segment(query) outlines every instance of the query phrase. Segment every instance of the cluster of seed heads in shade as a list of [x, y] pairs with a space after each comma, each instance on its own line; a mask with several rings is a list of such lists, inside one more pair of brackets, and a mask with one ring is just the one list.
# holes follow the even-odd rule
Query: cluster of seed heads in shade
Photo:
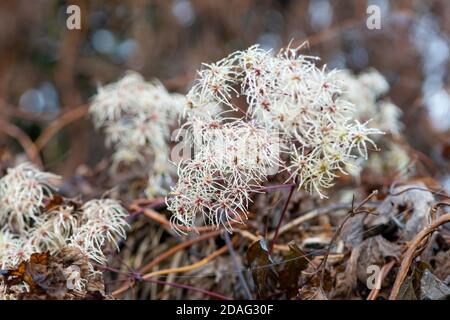
[[283, 49], [276, 55], [255, 45], [246, 50], [236, 52], [215, 63], [203, 65], [192, 88], [188, 93], [184, 114], [186, 121], [183, 127], [190, 132], [194, 153], [191, 158], [178, 163], [178, 182], [171, 190], [171, 194], [167, 199], [168, 208], [172, 211], [171, 221], [176, 231], [184, 232], [186, 227], [195, 229], [200, 223], [222, 225], [230, 231], [232, 221], [242, 223], [246, 217], [251, 192], [260, 192], [268, 176], [285, 171], [289, 180], [310, 193], [316, 193], [321, 197], [326, 197], [324, 190], [331, 187], [338, 174], [347, 174], [348, 169], [359, 165], [359, 159], [367, 159], [369, 149], [377, 149], [372, 135], [384, 133], [378, 129], [369, 127], [369, 121], [359, 122], [355, 114], [355, 107], [347, 98], [345, 80], [338, 71], [329, 71], [316, 65], [317, 58], [300, 54], [301, 47]]
[[376, 69], [372, 69], [357, 75], [353, 74], [350, 70], [346, 70], [339, 73], [339, 79], [343, 82], [345, 91], [342, 96], [354, 105], [353, 116], [361, 121], [371, 120], [371, 125], [378, 128], [389, 135], [375, 137], [375, 142], [381, 146], [383, 152], [372, 154], [368, 161], [357, 167], [349, 168], [348, 172], [357, 177], [359, 177], [361, 168], [369, 168], [372, 172], [382, 175], [391, 174], [394, 172], [398, 172], [404, 175], [407, 173], [406, 169], [411, 166], [411, 161], [406, 147], [401, 142], [401, 134], [403, 127], [401, 120], [402, 111], [386, 97], [389, 90], [389, 85], [385, 78]]
[[113, 169], [121, 163], [128, 165], [138, 162], [147, 169], [149, 176], [147, 194], [151, 196], [165, 194], [169, 186], [173, 183], [172, 179], [176, 168], [169, 160], [170, 149], [169, 145], [171, 129], [177, 122], [178, 117], [184, 103], [184, 96], [177, 94], [170, 94], [160, 82], [146, 82], [138, 73], [130, 72], [117, 82], [99, 88], [97, 94], [91, 103], [90, 112], [96, 127], [104, 129], [107, 145], [114, 147], [113, 162]]
[[[109, 199], [93, 200], [84, 203], [80, 208], [70, 205], [59, 205], [46, 209], [53, 196], [56, 183], [59, 177], [50, 173], [42, 172], [29, 163], [23, 163], [14, 168], [10, 168], [5, 176], [0, 179], [0, 269], [11, 269], [21, 262], [29, 259], [32, 253], [49, 251], [52, 255], [58, 252], [63, 248], [73, 247], [81, 251], [91, 261], [90, 268], [94, 275], [95, 271], [92, 263], [105, 264], [106, 258], [103, 251], [108, 243], [117, 246], [117, 240], [126, 237], [126, 231], [127, 223], [125, 219], [127, 213], [117, 201]], [[83, 290], [83, 283], [78, 283], [76, 288]]]

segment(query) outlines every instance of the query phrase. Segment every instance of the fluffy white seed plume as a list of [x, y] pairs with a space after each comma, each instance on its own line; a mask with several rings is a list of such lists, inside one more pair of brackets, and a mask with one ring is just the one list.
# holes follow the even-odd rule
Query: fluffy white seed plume
[[[360, 158], [367, 158], [369, 149], [376, 147], [370, 135], [383, 133], [379, 129], [369, 128], [368, 122], [358, 122], [352, 115], [353, 105], [343, 97], [344, 87], [338, 71], [328, 71], [326, 67], [318, 68], [314, 63], [317, 58], [299, 54], [300, 47], [283, 49], [276, 55], [255, 45], [244, 51], [236, 52], [216, 63], [205, 65], [198, 73], [198, 78], [187, 95], [187, 106], [184, 113], [187, 117], [185, 128], [191, 131], [195, 152], [193, 159], [179, 163], [179, 181], [172, 191], [172, 197], [168, 198], [169, 209], [173, 212], [172, 223], [181, 230], [176, 224], [193, 227], [202, 216], [205, 223], [224, 224], [232, 219], [241, 223], [240, 218], [246, 215], [251, 192], [257, 191], [267, 175], [267, 169], [259, 170], [254, 160], [262, 161], [265, 168], [282, 163], [281, 158], [287, 158], [286, 168], [300, 187], [324, 197], [323, 190], [332, 186], [337, 173], [346, 174], [345, 167], [357, 165]], [[259, 128], [257, 134], [243, 143], [243, 139], [227, 137], [246, 136], [245, 132], [255, 132], [247, 127], [251, 124]], [[237, 111], [245, 114], [245, 119], [221, 118], [228, 111]], [[379, 91], [384, 90], [383, 83], [377, 79], [368, 78], [364, 80]], [[246, 110], [236, 105], [238, 96], [244, 96], [247, 103]], [[215, 150], [216, 142], [224, 148]], [[261, 141], [266, 141], [265, 148], [260, 145]]]
[[109, 199], [93, 200], [86, 202], [80, 209], [70, 203], [45, 208], [54, 196], [52, 192], [55, 188], [52, 182], [60, 177], [50, 173], [42, 172], [27, 162], [9, 170], [6, 175], [0, 179], [0, 269], [10, 269], [16, 267], [21, 261], [28, 260], [32, 253], [49, 251], [51, 254], [55, 254], [68, 245], [78, 247], [85, 256], [89, 258], [91, 262], [105, 263], [106, 261], [103, 251], [107, 244], [114, 244], [117, 248], [117, 241], [126, 237], [125, 229], [128, 225], [125, 219], [127, 215], [126, 211], [117, 201]]
[[0, 226], [7, 223], [9, 228], [20, 233], [26, 232], [30, 223], [39, 219], [40, 207], [43, 205], [44, 197], [50, 195], [53, 187], [52, 182], [58, 181], [59, 177], [53, 174], [42, 172], [29, 163], [23, 163], [14, 168], [8, 169], [7, 173], [0, 181]]
[[170, 178], [175, 169], [169, 162], [170, 149], [168, 144], [170, 140], [170, 128], [176, 124], [180, 112], [185, 102], [185, 98], [178, 94], [170, 94], [159, 81], [147, 82], [138, 73], [130, 72], [117, 82], [99, 88], [97, 95], [93, 98], [90, 110], [96, 127], [103, 128], [106, 135], [106, 144], [115, 150], [113, 157], [113, 168], [122, 163], [128, 165], [137, 161], [149, 170], [148, 192], [150, 196], [166, 193], [167, 188], [172, 182]]
[[402, 112], [398, 107], [388, 100], [382, 97], [389, 92], [389, 85], [385, 78], [376, 69], [371, 69], [358, 75], [354, 75], [351, 71], [346, 70], [336, 75], [343, 85], [343, 97], [355, 106], [352, 110], [352, 116], [362, 121], [372, 120], [372, 125], [387, 133], [398, 135], [402, 129], [402, 125], [400, 119]]
[[[378, 174], [387, 174], [400, 171], [403, 174], [407, 174], [405, 170], [411, 161], [406, 148], [400, 143], [401, 139], [400, 135], [402, 131], [403, 127], [401, 120], [402, 112], [399, 108], [385, 97], [389, 90], [389, 85], [385, 78], [376, 69], [372, 69], [357, 75], [348, 70], [342, 72], [337, 75], [338, 79], [343, 82], [343, 97], [349, 101], [356, 107], [352, 109], [351, 115], [361, 121], [371, 120], [370, 124], [391, 135], [389, 137], [383, 136], [376, 136], [374, 140], [377, 144], [381, 144], [385, 151], [381, 154], [374, 154], [371, 159], [363, 166]], [[354, 176], [359, 176], [362, 167], [357, 170], [350, 170]], [[391, 136], [395, 137], [395, 141], [389, 138]]]
[[183, 161], [178, 168], [179, 182], [172, 190], [171, 195], [167, 201], [169, 210], [173, 212], [171, 220], [173, 226], [178, 232], [185, 233], [180, 226], [184, 226], [195, 229], [199, 221], [205, 224], [223, 225], [230, 231], [230, 221], [243, 223], [247, 216], [247, 209], [250, 199], [250, 193], [258, 191], [269, 172], [281, 164], [279, 157], [281, 145], [277, 134], [272, 134], [264, 127], [254, 122], [245, 122], [238, 119], [227, 122], [219, 118], [207, 121], [193, 117], [191, 125], [195, 154], [193, 159]]
[[126, 238], [126, 229], [128, 225], [125, 219], [127, 214], [123, 207], [117, 201], [110, 199], [104, 199], [100, 200], [92, 200], [84, 204], [82, 208], [83, 214], [81, 218], [82, 225], [74, 230], [73, 234], [69, 240], [69, 244], [79, 247], [84, 252], [88, 253], [89, 258], [99, 263], [106, 263], [106, 258], [102, 251], [106, 243], [113, 243], [118, 248], [117, 240], [122, 238]]

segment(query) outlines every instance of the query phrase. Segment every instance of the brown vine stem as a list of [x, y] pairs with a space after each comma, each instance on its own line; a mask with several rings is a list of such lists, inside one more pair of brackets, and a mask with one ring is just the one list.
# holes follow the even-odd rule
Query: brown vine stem
[[[232, 300], [232, 298], [223, 295], [218, 293], [206, 290], [192, 286], [173, 282], [164, 281], [153, 279], [147, 279], [146, 281], [163, 285], [172, 286], [172, 287], [181, 288], [202, 293], [211, 297], [223, 300]], [[93, 264], [98, 268], [119, 274], [126, 275], [131, 275], [136, 280], [141, 279], [139, 273], [132, 272], [131, 274], [125, 273], [115, 268], [110, 267], [97, 264]], [[125, 281], [129, 281], [130, 279], [128, 276], [126, 279], [116, 280], [121, 282]], [[129, 285], [124, 285], [127, 289]]]
[[42, 168], [43, 164], [41, 159], [39, 155], [39, 150], [37, 147], [29, 137], [28, 135], [23, 132], [20, 128], [13, 124], [0, 118], [0, 131], [9, 136], [15, 139], [21, 146], [29, 159], [40, 168]]
[[235, 272], [236, 272], [246, 299], [249, 300], [253, 300], [253, 298], [250, 289], [244, 276], [240, 265], [237, 256], [230, 238], [230, 236], [227, 231], [222, 232], [224, 233], [223, 238], [224, 238], [234, 266]]
[[203, 234], [199, 236], [192, 239], [187, 240], [173, 247], [167, 251], [162, 254], [158, 256], [153, 260], [148, 263], [138, 270], [141, 274], [147, 272], [164, 260], [173, 255], [177, 252], [181, 250], [191, 246], [196, 243], [218, 236], [220, 233], [220, 231], [214, 231], [212, 232]]
[[[297, 218], [282, 226], [279, 231], [279, 235], [280, 235], [302, 224], [307, 221], [311, 220], [319, 216], [329, 213], [330, 211], [337, 210], [350, 209], [350, 204], [337, 204], [319, 208], [313, 209], [300, 214]], [[269, 239], [273, 239], [275, 233], [271, 232], [267, 237]]]
[[280, 228], [285, 216], [291, 199], [294, 191], [296, 187], [296, 183], [290, 186], [290, 188], [289, 193], [284, 206], [277, 225], [275, 231], [274, 235], [269, 248], [269, 255], [271, 255], [273, 251], [274, 246], [278, 237]]
[[403, 282], [406, 277], [410, 267], [415, 257], [415, 253], [418, 248], [422, 245], [424, 240], [428, 238], [437, 228], [446, 223], [450, 222], [450, 213], [448, 213], [443, 215], [429, 225], [416, 235], [408, 249], [405, 254], [404, 258], [402, 262], [392, 289], [388, 300], [396, 300], [398, 296], [400, 288]]

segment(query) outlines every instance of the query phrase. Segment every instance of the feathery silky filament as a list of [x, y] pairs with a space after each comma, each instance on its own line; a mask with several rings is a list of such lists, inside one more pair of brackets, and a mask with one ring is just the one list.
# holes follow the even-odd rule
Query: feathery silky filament
[[[97, 273], [92, 263], [104, 264], [107, 260], [103, 251], [109, 242], [117, 246], [117, 241], [126, 237], [125, 229], [129, 226], [125, 219], [128, 214], [118, 201], [110, 199], [92, 200], [84, 203], [79, 209], [69, 203], [49, 207], [48, 210], [46, 205], [53, 197], [55, 188], [54, 183], [60, 178], [53, 174], [40, 171], [29, 163], [23, 163], [14, 168], [10, 168], [5, 176], [0, 179], [0, 269], [14, 269], [20, 262], [28, 260], [33, 253], [48, 252], [55, 254], [66, 248], [74, 248], [80, 252], [89, 259], [89, 266], [91, 274]], [[75, 283], [75, 287], [81, 291], [85, 287], [80, 283]], [[72, 274], [75, 270], [66, 270]], [[0, 290], [3, 286], [0, 282]]]
[[128, 72], [123, 78], [116, 82], [99, 88], [97, 95], [92, 99], [90, 110], [96, 128], [103, 128], [106, 136], [106, 145], [114, 147], [113, 162], [113, 170], [121, 163], [127, 165], [137, 162], [146, 167], [149, 173], [148, 186], [146, 191], [149, 196], [154, 196], [166, 194], [169, 186], [173, 183], [172, 178], [175, 172], [175, 168], [169, 161], [170, 150], [169, 146], [171, 126], [176, 125], [185, 98], [179, 94], [170, 94], [159, 81], [147, 82], [138, 74], [134, 72]]
[[[273, 168], [290, 172], [290, 179], [297, 181], [299, 187], [325, 198], [324, 190], [331, 187], [338, 173], [347, 174], [346, 168], [359, 166], [360, 159], [367, 159], [369, 146], [376, 148], [375, 142], [369, 136], [384, 132], [368, 126], [370, 120], [360, 123], [353, 114], [356, 107], [344, 97], [345, 83], [337, 70], [328, 71], [325, 67], [319, 68], [314, 64], [318, 58], [299, 54], [300, 48], [285, 48], [275, 55], [255, 45], [244, 51], [238, 51], [215, 63], [203, 65], [193, 86], [186, 96], [186, 103], [183, 113], [187, 120], [184, 126], [190, 133], [195, 152], [192, 158], [177, 163], [179, 179], [167, 199], [167, 205], [173, 214], [171, 221], [175, 230], [184, 234], [186, 227], [195, 229], [200, 223], [222, 225], [231, 232], [231, 221], [243, 223], [246, 217], [251, 193], [258, 191], [269, 173], [273, 175]], [[238, 106], [238, 98], [243, 96], [247, 105], [245, 110]], [[228, 115], [233, 112], [243, 114], [242, 119]]]

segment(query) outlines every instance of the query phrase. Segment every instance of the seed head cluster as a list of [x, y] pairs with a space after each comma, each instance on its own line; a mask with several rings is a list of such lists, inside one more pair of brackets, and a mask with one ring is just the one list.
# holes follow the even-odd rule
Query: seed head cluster
[[198, 224], [197, 220], [225, 225], [232, 220], [240, 221], [240, 217], [246, 216], [250, 193], [260, 190], [260, 186], [275, 165], [289, 173], [289, 178], [297, 183], [298, 187], [325, 197], [324, 189], [331, 187], [337, 174], [346, 174], [346, 166], [357, 166], [358, 159], [368, 159], [368, 149], [376, 147], [370, 135], [381, 134], [380, 130], [369, 127], [369, 121], [360, 122], [352, 115], [353, 104], [344, 98], [344, 85], [336, 70], [328, 71], [326, 67], [318, 68], [315, 63], [317, 58], [299, 54], [301, 47], [284, 49], [275, 55], [255, 45], [246, 50], [236, 52], [215, 63], [203, 65], [192, 88], [188, 93], [184, 114], [187, 120], [185, 126], [191, 133], [195, 151], [192, 159], [181, 161], [178, 165], [179, 180], [167, 201], [169, 209], [173, 212], [172, 223], [180, 230], [178, 225], [192, 227]]
[[114, 147], [113, 168], [122, 163], [126, 165], [137, 162], [143, 166], [149, 171], [148, 192], [149, 196], [164, 194], [172, 182], [172, 178], [175, 168], [169, 161], [170, 148], [168, 144], [170, 137], [170, 127], [176, 124], [179, 113], [184, 103], [184, 96], [177, 94], [170, 94], [159, 81], [147, 82], [138, 73], [130, 72], [117, 82], [99, 88], [97, 94], [93, 99], [90, 109], [96, 128], [104, 128], [107, 145]]
[[69, 201], [56, 204], [52, 204], [55, 188], [54, 184], [59, 177], [49, 173], [42, 172], [29, 163], [23, 163], [14, 168], [10, 168], [5, 176], [0, 179], [0, 269], [13, 269], [17, 264], [30, 258], [32, 253], [49, 251], [52, 255], [65, 247], [73, 247], [78, 249], [93, 263], [103, 264], [107, 261], [103, 251], [108, 243], [117, 244], [118, 239], [123, 239], [126, 235], [125, 230], [128, 225], [125, 219], [127, 214], [123, 207], [115, 200], [107, 199], [89, 201], [79, 206], [74, 202]]
[[352, 110], [352, 116], [361, 121], [366, 121], [371, 120], [371, 124], [389, 134], [388, 136], [381, 136], [375, 137], [375, 141], [383, 148], [383, 152], [373, 154], [367, 162], [359, 167], [350, 169], [349, 172], [358, 177], [362, 168], [368, 168], [376, 174], [384, 175], [399, 172], [406, 174], [406, 169], [410, 166], [411, 160], [407, 150], [401, 142], [401, 133], [403, 129], [401, 119], [402, 111], [386, 97], [389, 90], [389, 85], [385, 78], [376, 69], [371, 69], [358, 75], [353, 74], [350, 70], [346, 70], [338, 74], [338, 77], [344, 85], [344, 90], [343, 97], [355, 106]]

